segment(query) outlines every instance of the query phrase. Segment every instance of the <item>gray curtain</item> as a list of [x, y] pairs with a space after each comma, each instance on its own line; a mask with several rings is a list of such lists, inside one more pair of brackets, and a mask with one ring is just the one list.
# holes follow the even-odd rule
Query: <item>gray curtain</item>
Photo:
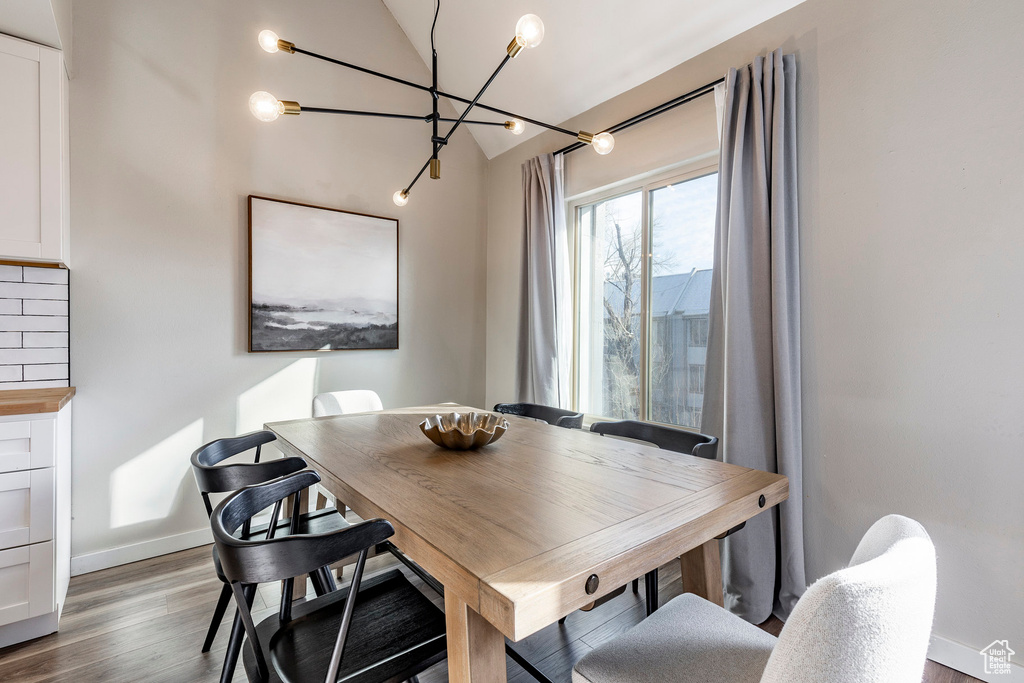
[[572, 301], [569, 278], [570, 269], [564, 207], [562, 155], [545, 154], [526, 161], [522, 166], [524, 209], [524, 238], [521, 285], [521, 299], [516, 386], [517, 400], [561, 407], [569, 407], [569, 360], [571, 356], [571, 333], [569, 325]]
[[789, 478], [789, 499], [774, 510], [751, 519], [743, 530], [727, 538], [723, 546], [723, 573], [727, 608], [752, 623], [761, 623], [773, 613], [785, 620], [806, 586], [803, 544], [799, 272], [796, 143], [796, 58], [777, 51], [727, 75], [721, 142], [718, 210], [711, 302], [702, 431], [721, 437], [720, 453], [726, 462], [782, 474]]

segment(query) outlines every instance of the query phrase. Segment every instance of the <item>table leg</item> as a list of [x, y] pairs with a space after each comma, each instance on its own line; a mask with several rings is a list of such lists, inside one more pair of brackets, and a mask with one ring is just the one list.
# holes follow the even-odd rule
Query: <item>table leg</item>
[[450, 683], [506, 683], [505, 640], [501, 633], [475, 611], [448, 590], [445, 594], [445, 605], [449, 679]]
[[684, 592], [692, 593], [704, 598], [717, 605], [724, 606], [719, 543], [718, 539], [712, 539], [707, 542], [689, 551], [680, 558], [680, 565]]

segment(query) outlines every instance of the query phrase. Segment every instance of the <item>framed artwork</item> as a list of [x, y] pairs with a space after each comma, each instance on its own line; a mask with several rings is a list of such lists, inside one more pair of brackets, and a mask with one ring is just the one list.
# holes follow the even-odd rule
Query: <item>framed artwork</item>
[[248, 199], [249, 233], [250, 352], [351, 350], [356, 349], [398, 349], [398, 220], [249, 195]]

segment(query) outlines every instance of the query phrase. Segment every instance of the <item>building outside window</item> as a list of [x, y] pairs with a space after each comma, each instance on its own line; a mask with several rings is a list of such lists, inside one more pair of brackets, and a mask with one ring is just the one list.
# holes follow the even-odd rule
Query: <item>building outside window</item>
[[703, 399], [717, 190], [717, 169], [705, 167], [686, 174], [637, 185], [576, 202], [572, 207], [575, 220], [575, 326], [574, 393], [576, 408], [596, 417], [648, 420], [699, 429]]

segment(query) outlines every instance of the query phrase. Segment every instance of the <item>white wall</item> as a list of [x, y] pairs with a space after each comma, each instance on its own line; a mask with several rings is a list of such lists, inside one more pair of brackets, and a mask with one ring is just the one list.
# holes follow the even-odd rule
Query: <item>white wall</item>
[[[75, 5], [76, 76], [71, 83], [72, 203], [75, 261], [71, 277], [72, 381], [75, 386], [73, 551], [79, 570], [153, 554], [200, 540], [208, 524], [187, 463], [191, 451], [205, 441], [261, 426], [264, 421], [305, 415], [316, 389], [373, 388], [390, 407], [449, 400], [474, 404], [483, 401], [485, 159], [466, 131], [459, 131], [443, 154], [443, 181], [420, 180], [405, 208], [394, 207], [391, 193], [407, 184], [431, 151], [427, 123], [306, 114], [263, 125], [248, 114], [247, 96], [261, 89], [304, 104], [426, 113], [431, 107], [428, 95], [297, 55], [263, 53], [255, 40], [260, 28], [271, 27], [291, 41], [419, 82], [429, 82], [428, 71], [382, 3], [318, 1], [295, 3], [250, 0], [141, 3], [130, 0], [99, 0]], [[252, 193], [400, 219], [400, 351], [248, 354], [246, 196]], [[128, 550], [93, 556], [125, 545]]]
[[[1016, 85], [1024, 2], [963, 3], [956, 0], [811, 0], [567, 123], [567, 128], [599, 129], [703, 84], [777, 46], [797, 54], [803, 321], [803, 392], [807, 569], [813, 579], [844, 565], [869, 523], [886, 513], [899, 512], [921, 520], [939, 547], [939, 592], [935, 634], [978, 649], [999, 638], [1024, 646], [1024, 457], [1024, 368], [1019, 349], [1024, 330], [1024, 225], [1024, 118], [1024, 91]], [[525, 158], [566, 145], [565, 138], [547, 133], [491, 161], [488, 196], [487, 402], [510, 399], [513, 388], [521, 242], [520, 165]]]

